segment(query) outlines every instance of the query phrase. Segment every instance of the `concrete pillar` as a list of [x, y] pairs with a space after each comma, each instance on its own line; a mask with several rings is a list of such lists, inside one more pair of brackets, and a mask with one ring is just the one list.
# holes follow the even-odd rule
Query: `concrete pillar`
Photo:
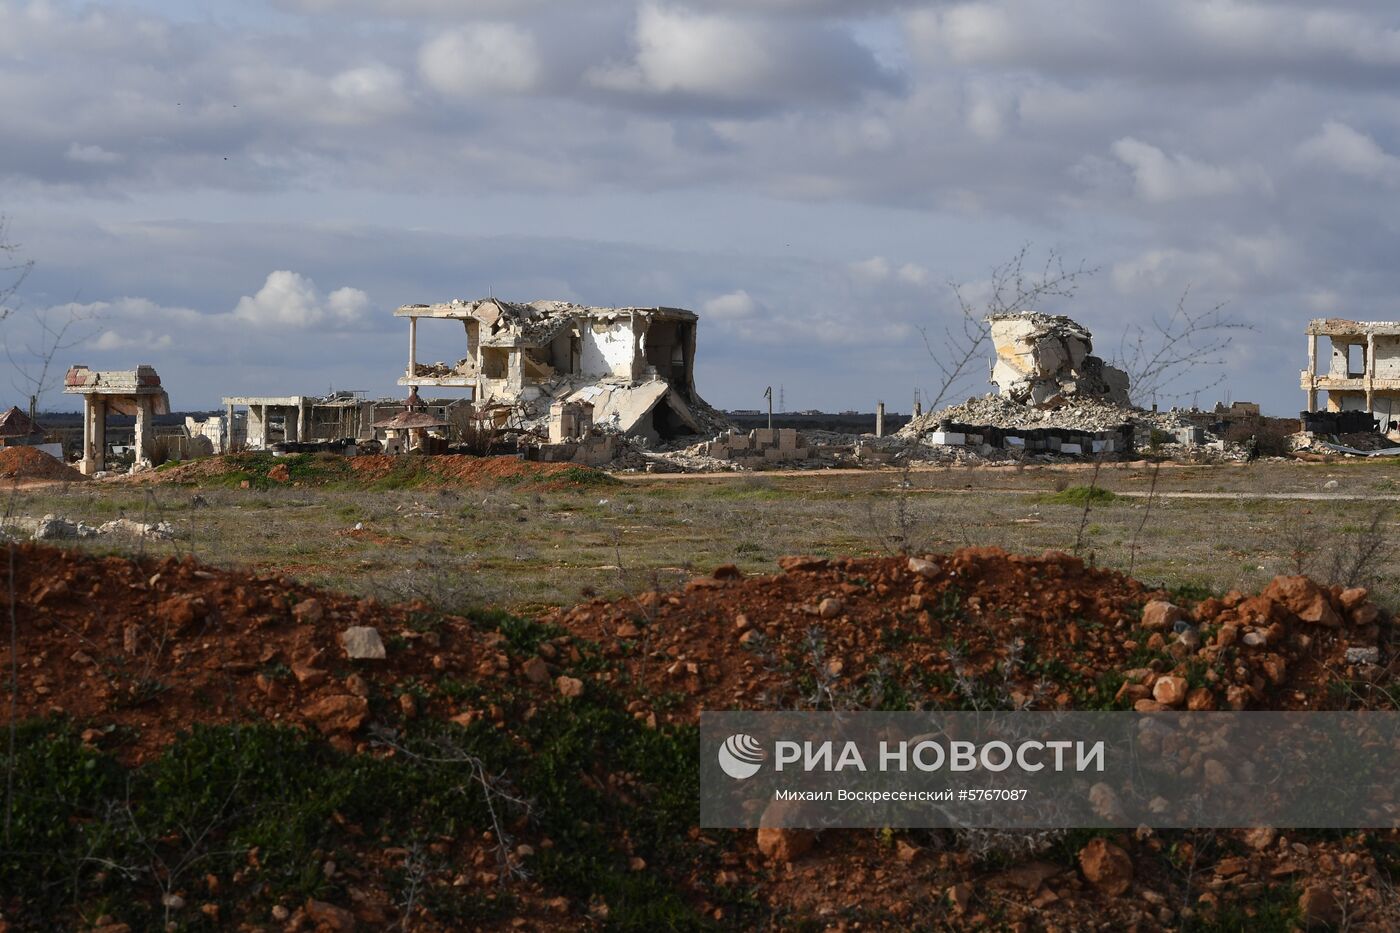
[[1317, 349], [1318, 343], [1316, 334], [1308, 334], [1308, 361], [1306, 399], [1307, 411], [1312, 412], [1317, 411]]
[[416, 375], [416, 341], [417, 317], [409, 317], [409, 342], [408, 365], [406, 375], [411, 378]]
[[876, 412], [875, 437], [884, 437], [885, 403], [881, 401], [877, 403]]
[[284, 435], [284, 441], [288, 442], [292, 442], [300, 440], [298, 429], [297, 409], [292, 407], [283, 407]]
[[310, 428], [308, 418], [309, 413], [305, 400], [301, 400], [298, 405], [298, 435], [301, 440], [316, 440], [310, 436]]
[[222, 448], [221, 453], [231, 453], [233, 449], [234, 439], [234, 408], [232, 404], [225, 405], [225, 421], [222, 442]]
[[101, 396], [93, 396], [93, 428], [94, 472], [105, 470], [106, 440], [105, 432], [107, 411], [108, 407], [107, 400]]
[[136, 460], [154, 461], [154, 436], [152, 420], [152, 407], [149, 397], [139, 395], [136, 399], [136, 411], [135, 442]]
[[82, 456], [80, 462], [80, 471], [87, 475], [91, 475], [95, 470], [94, 466], [95, 460], [93, 452], [93, 424], [92, 395], [83, 395], [83, 429]]
[[1366, 353], [1364, 374], [1365, 404], [1367, 413], [1374, 415], [1374, 391], [1373, 386], [1375, 371], [1375, 338], [1373, 333], [1367, 333]]

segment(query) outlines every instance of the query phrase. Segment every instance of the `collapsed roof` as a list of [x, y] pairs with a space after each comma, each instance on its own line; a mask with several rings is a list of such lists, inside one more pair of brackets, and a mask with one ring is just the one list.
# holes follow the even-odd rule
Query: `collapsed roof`
[[[409, 363], [399, 385], [470, 388], [478, 405], [500, 412], [508, 423], [531, 429], [544, 428], [552, 401], [587, 402], [593, 406], [593, 423], [604, 430], [656, 440], [716, 432], [724, 427], [724, 419], [695, 392], [693, 369], [698, 315], [685, 309], [666, 307], [590, 307], [564, 301], [546, 300], [521, 303], [489, 298], [401, 306], [394, 315], [410, 319]], [[466, 353], [454, 363], [418, 361], [420, 320], [455, 320], [462, 324]]]

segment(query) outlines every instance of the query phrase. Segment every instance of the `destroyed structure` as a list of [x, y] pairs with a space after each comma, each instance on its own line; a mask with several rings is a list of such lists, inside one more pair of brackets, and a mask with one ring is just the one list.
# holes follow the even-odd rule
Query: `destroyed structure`
[[[562, 301], [537, 301], [525, 304], [490, 299], [407, 305], [394, 311], [409, 323], [408, 363], [400, 384], [417, 390], [424, 387], [451, 388], [467, 391], [479, 409], [488, 413], [496, 427], [521, 429], [544, 437], [550, 425], [582, 424], [564, 411], [569, 405], [587, 408], [593, 435], [623, 435], [654, 443], [691, 435], [715, 434], [726, 426], [722, 417], [697, 395], [694, 382], [697, 315], [678, 308], [595, 308]], [[422, 321], [457, 321], [463, 330], [431, 345], [451, 349], [456, 362], [420, 363], [419, 326]], [[553, 442], [579, 441], [583, 436], [556, 430]], [[563, 406], [554, 418], [550, 411], [555, 404]]]
[[290, 443], [373, 438], [372, 424], [376, 413], [374, 404], [351, 392], [338, 392], [324, 397], [302, 396], [231, 396], [223, 398], [225, 435], [221, 446], [224, 451], [239, 449], [268, 449], [275, 443]]
[[915, 418], [898, 435], [929, 447], [974, 450], [982, 455], [1038, 453], [1073, 456], [1130, 453], [1145, 446], [1220, 444], [1219, 440], [1180, 412], [1145, 412], [1130, 406], [1128, 374], [1093, 355], [1091, 332], [1067, 317], [1028, 312], [993, 315], [986, 319], [995, 356], [990, 375], [997, 392]]
[[[1400, 322], [1363, 322], [1330, 318], [1312, 320], [1307, 327], [1308, 368], [1301, 373], [1301, 388], [1306, 392], [1306, 408], [1303, 419], [1310, 430], [1345, 434], [1364, 430], [1385, 433], [1400, 427]], [[1319, 392], [1326, 392], [1326, 413], [1360, 413], [1339, 422], [1337, 418], [1311, 418], [1307, 415], [1319, 413]], [[1329, 338], [1330, 354], [1324, 367], [1319, 356], [1319, 337]], [[1328, 423], [1330, 430], [1322, 431], [1323, 423]]]
[[79, 469], [89, 476], [106, 468], [106, 419], [109, 413], [131, 415], [136, 419], [134, 442], [136, 464], [153, 463], [155, 456], [153, 415], [170, 413], [169, 399], [154, 368], [144, 364], [131, 371], [96, 371], [80, 364], [70, 368], [65, 376], [64, 393], [83, 396], [83, 453]]
[[1126, 407], [1129, 403], [1127, 373], [1109, 365], [1093, 354], [1091, 333], [1068, 317], [1034, 313], [995, 314], [986, 319], [996, 356], [990, 381], [998, 387], [1000, 394], [1022, 404], [1038, 407], [1057, 407], [1072, 399], [1091, 398]]
[[0, 414], [0, 447], [11, 446], [34, 446], [43, 442], [44, 430], [24, 412], [17, 407], [13, 407]]

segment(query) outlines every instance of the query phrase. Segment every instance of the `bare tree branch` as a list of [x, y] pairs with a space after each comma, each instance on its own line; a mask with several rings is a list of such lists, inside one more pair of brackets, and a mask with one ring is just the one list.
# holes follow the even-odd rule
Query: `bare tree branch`
[[12, 384], [16, 391], [31, 398], [37, 408], [46, 392], [52, 388], [57, 377], [53, 365], [59, 354], [74, 347], [95, 335], [97, 328], [82, 326], [98, 320], [98, 313], [71, 306], [62, 310], [55, 308], [31, 312], [37, 326], [36, 343], [25, 344], [21, 360], [17, 359], [11, 346], [7, 341], [3, 351], [14, 370]]
[[1125, 328], [1117, 357], [1111, 362], [1128, 373], [1131, 399], [1141, 407], [1162, 402], [1172, 402], [1207, 391], [1224, 381], [1223, 371], [1204, 384], [1188, 384], [1183, 381], [1222, 367], [1236, 332], [1253, 329], [1251, 325], [1234, 320], [1226, 314], [1224, 302], [1195, 312], [1186, 305], [1190, 291], [1189, 285], [1179, 298], [1173, 311], [1164, 319], [1154, 315], [1149, 328], [1134, 323]]
[[938, 375], [935, 392], [923, 391], [930, 412], [936, 410], [953, 397], [972, 375], [973, 361], [983, 354], [990, 329], [986, 318], [992, 315], [1022, 313], [1036, 310], [1042, 300], [1049, 298], [1070, 298], [1076, 293], [1080, 279], [1097, 271], [1082, 264], [1067, 270], [1059, 253], [1051, 250], [1039, 272], [1027, 270], [1026, 263], [1030, 248], [1022, 247], [1009, 261], [992, 268], [988, 282], [989, 294], [979, 301], [969, 297], [966, 284], [949, 283], [957, 299], [961, 316], [959, 322], [945, 329], [941, 345], [935, 345], [927, 328], [919, 328], [926, 349]]
[[7, 318], [12, 310], [9, 303], [33, 268], [34, 260], [20, 259], [20, 244], [10, 241], [8, 231], [8, 220], [4, 215], [0, 215], [0, 320]]

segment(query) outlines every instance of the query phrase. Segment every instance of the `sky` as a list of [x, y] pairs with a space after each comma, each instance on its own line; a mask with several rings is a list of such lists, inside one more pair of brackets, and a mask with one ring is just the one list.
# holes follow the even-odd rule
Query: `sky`
[[[769, 384], [790, 409], [909, 411], [916, 389], [932, 395], [940, 383], [924, 342], [959, 324], [955, 283], [974, 305], [986, 301], [990, 271], [1023, 251], [1036, 269], [1052, 254], [1088, 270], [1074, 295], [1042, 304], [1089, 326], [1101, 357], [1122, 356], [1125, 334], [1152, 329], [1179, 305], [1198, 313], [1220, 305], [1239, 329], [1221, 367], [1190, 373], [1161, 404], [1253, 399], [1280, 416], [1301, 408], [1306, 321], [1312, 317], [1399, 318], [1400, 12], [1393, 3], [1212, 0], [692, 0], [688, 3], [641, 0], [138, 0], [96, 4], [0, 1], [0, 214], [30, 271], [0, 324], [0, 391], [21, 401], [50, 328], [76, 318], [54, 360], [120, 370], [155, 364], [177, 409], [213, 408], [224, 394], [316, 394], [341, 388], [393, 396], [408, 353], [399, 304], [482, 297], [689, 308], [700, 313], [697, 387], [717, 407], [761, 408]], [[419, 359], [455, 361], [460, 331], [422, 328]], [[961, 396], [987, 390], [980, 364]], [[51, 387], [40, 407], [72, 407]]]

